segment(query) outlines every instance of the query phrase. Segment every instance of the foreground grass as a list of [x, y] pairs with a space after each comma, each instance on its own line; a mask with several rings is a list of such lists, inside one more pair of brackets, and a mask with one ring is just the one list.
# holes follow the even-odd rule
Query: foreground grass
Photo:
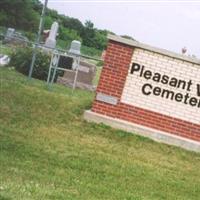
[[13, 70], [4, 69], [0, 69], [0, 188], [0, 200], [17, 200], [70, 199], [111, 199], [148, 200], [155, 199], [159, 200], [163, 199], [176, 200], [200, 200], [200, 155], [174, 147], [157, 143], [147, 139], [129, 134], [122, 131], [112, 129], [106, 126], [87, 123], [83, 120], [82, 115], [85, 109], [89, 109], [93, 98], [93, 94], [85, 91], [76, 91], [72, 94], [70, 89], [55, 85], [50, 92], [43, 82], [34, 80], [30, 82], [23, 76], [17, 73]]

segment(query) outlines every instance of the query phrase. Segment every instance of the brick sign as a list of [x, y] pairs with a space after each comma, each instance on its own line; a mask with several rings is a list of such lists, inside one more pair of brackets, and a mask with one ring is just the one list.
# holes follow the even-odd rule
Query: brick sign
[[126, 80], [125, 85], [121, 99], [121, 102], [131, 105], [157, 112], [169, 116], [174, 117], [194, 123], [200, 124], [200, 67], [189, 62], [184, 61], [175, 59], [170, 57], [158, 54], [145, 50], [135, 49], [133, 53], [132, 60]]
[[110, 35], [105, 57], [104, 65], [97, 90], [96, 98], [93, 103], [91, 111], [86, 113], [92, 116], [90, 121], [94, 121], [98, 118], [102, 122], [127, 130], [127, 127], [136, 127], [132, 130], [142, 130], [144, 135], [160, 141], [185, 147], [189, 149], [200, 151], [200, 60], [154, 47], [131, 40], [126, 39], [116, 36]]

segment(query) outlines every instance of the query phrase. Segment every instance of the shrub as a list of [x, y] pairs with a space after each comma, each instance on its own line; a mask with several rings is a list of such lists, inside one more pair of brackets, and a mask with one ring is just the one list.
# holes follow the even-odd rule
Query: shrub
[[[28, 47], [26, 48], [19, 48], [11, 55], [11, 59], [10, 64], [11, 66], [15, 67], [15, 69], [25, 75], [28, 75], [31, 62], [32, 58], [33, 49]], [[46, 80], [48, 75], [49, 68], [51, 56], [48, 54], [38, 49], [35, 63], [33, 70], [32, 77], [35, 78], [42, 80]], [[58, 74], [57, 72], [55, 80], [57, 79]]]
[[85, 55], [92, 56], [90, 57], [95, 57], [99, 58], [101, 56], [102, 52], [103, 51], [90, 47], [89, 47], [82, 45], [81, 48], [81, 53]]
[[34, 33], [30, 32], [24, 32], [24, 35], [31, 41], [35, 41], [35, 38], [38, 36]]

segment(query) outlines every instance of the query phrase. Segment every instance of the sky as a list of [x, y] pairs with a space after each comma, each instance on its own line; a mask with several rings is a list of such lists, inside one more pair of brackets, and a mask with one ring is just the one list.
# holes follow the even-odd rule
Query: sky
[[91, 20], [96, 28], [109, 30], [119, 35], [129, 35], [138, 41], [153, 46], [169, 50], [174, 52], [181, 53], [181, 49], [185, 46], [187, 49], [187, 54], [195, 55], [200, 59], [200, 0], [192, 1], [179, 1], [173, 0], [163, 1], [153, 0], [155, 1], [146, 0], [137, 1], [131, 0], [127, 1], [111, 0], [113, 1], [99, 0], [86, 0], [88, 1], [80, 0], [49, 0], [48, 5], [49, 8], [57, 10], [59, 14], [64, 14], [71, 17], [78, 18], [83, 23], [87, 20]]

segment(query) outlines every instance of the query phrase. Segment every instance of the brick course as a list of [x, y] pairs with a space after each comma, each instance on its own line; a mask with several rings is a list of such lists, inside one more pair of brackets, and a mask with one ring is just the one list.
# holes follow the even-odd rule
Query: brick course
[[97, 92], [102, 92], [106, 94], [120, 98], [121, 97], [125, 82], [127, 76], [131, 58], [133, 53], [133, 48], [119, 43], [118, 42], [110, 41], [107, 48], [105, 59], [104, 66], [102, 70], [99, 82], [97, 89]]

